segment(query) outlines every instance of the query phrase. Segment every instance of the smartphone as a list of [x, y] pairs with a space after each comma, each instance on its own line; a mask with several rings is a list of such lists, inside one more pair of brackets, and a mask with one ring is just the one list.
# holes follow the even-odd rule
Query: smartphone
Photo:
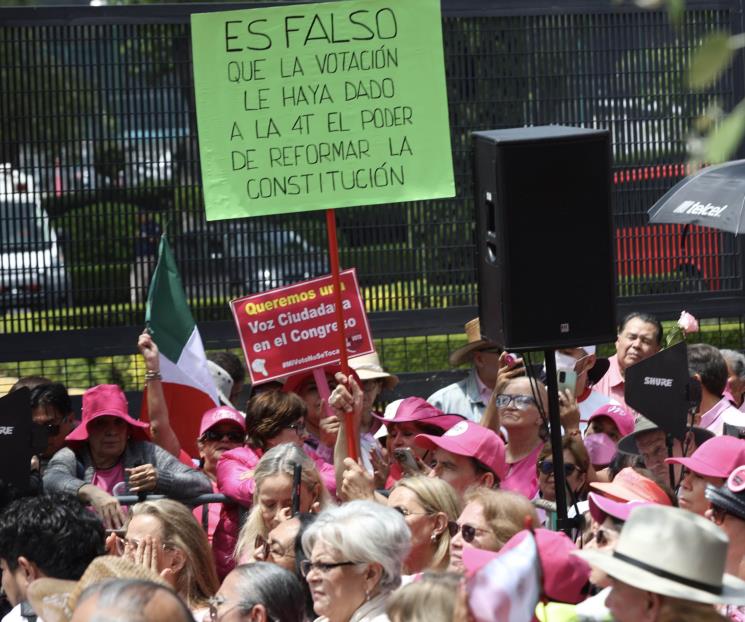
[[291, 516], [293, 517], [299, 513], [300, 507], [301, 486], [302, 478], [302, 464], [295, 464], [293, 472], [293, 483], [291, 507]]
[[557, 370], [558, 388], [561, 393], [567, 388], [571, 390], [572, 394], [576, 394], [576, 384], [577, 376], [576, 372], [567, 370]]
[[394, 457], [401, 466], [404, 473], [414, 475], [421, 474], [421, 469], [411, 448], [405, 447], [407, 448], [397, 448], [393, 450]]

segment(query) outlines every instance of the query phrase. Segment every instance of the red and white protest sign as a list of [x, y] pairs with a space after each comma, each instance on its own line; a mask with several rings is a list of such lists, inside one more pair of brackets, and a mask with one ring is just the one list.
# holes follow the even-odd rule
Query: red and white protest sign
[[[340, 362], [338, 327], [332, 276], [329, 275], [230, 301], [230, 306], [236, 322], [252, 383], [262, 383], [303, 371]], [[340, 272], [342, 301], [347, 352], [352, 357], [375, 351], [354, 268]]]

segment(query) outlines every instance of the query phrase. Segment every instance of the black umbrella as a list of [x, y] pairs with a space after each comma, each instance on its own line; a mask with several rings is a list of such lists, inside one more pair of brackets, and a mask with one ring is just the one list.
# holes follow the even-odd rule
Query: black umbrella
[[700, 225], [738, 234], [745, 231], [743, 216], [745, 209], [745, 160], [738, 160], [705, 168], [679, 182], [654, 204], [648, 212], [650, 223], [674, 223], [686, 225]]

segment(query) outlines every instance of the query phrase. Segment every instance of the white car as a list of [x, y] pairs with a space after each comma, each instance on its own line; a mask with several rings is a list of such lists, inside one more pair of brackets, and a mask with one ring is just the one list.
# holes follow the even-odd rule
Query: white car
[[0, 164], [0, 310], [34, 307], [48, 307], [70, 302], [70, 289], [67, 275], [55, 232], [50, 225], [48, 216], [41, 206], [40, 198], [32, 177], [12, 168], [10, 164]]

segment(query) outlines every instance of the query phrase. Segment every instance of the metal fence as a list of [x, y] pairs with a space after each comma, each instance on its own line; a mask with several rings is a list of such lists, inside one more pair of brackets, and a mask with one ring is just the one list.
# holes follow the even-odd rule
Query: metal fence
[[[253, 5], [191, 5], [0, 9], [0, 163], [7, 162], [0, 194], [0, 253], [4, 256], [0, 276], [0, 363], [125, 355], [131, 353], [144, 316], [144, 299], [158, 233], [165, 228], [171, 236], [192, 308], [208, 347], [236, 346], [237, 340], [226, 302], [233, 296], [269, 288], [325, 270], [325, 230], [322, 215], [312, 213], [213, 223], [204, 222], [194, 107], [188, 14]], [[744, 95], [740, 58], [711, 90], [700, 94], [685, 87], [685, 66], [704, 35], [715, 29], [743, 31], [743, 0], [690, 0], [680, 26], [671, 28], [666, 13], [603, 0], [525, 1], [444, 0], [443, 21], [448, 96], [457, 196], [451, 199], [338, 210], [341, 264], [357, 268], [381, 355], [398, 370], [443, 369], [450, 339], [475, 312], [476, 288], [470, 131], [553, 123], [610, 129], [615, 159], [613, 189], [620, 312], [634, 306], [669, 318], [683, 307], [706, 317], [740, 316], [745, 297], [740, 242], [729, 234], [695, 229], [683, 248], [678, 227], [646, 225], [646, 209], [686, 172], [686, 144], [693, 121], [716, 101], [727, 110]]]

